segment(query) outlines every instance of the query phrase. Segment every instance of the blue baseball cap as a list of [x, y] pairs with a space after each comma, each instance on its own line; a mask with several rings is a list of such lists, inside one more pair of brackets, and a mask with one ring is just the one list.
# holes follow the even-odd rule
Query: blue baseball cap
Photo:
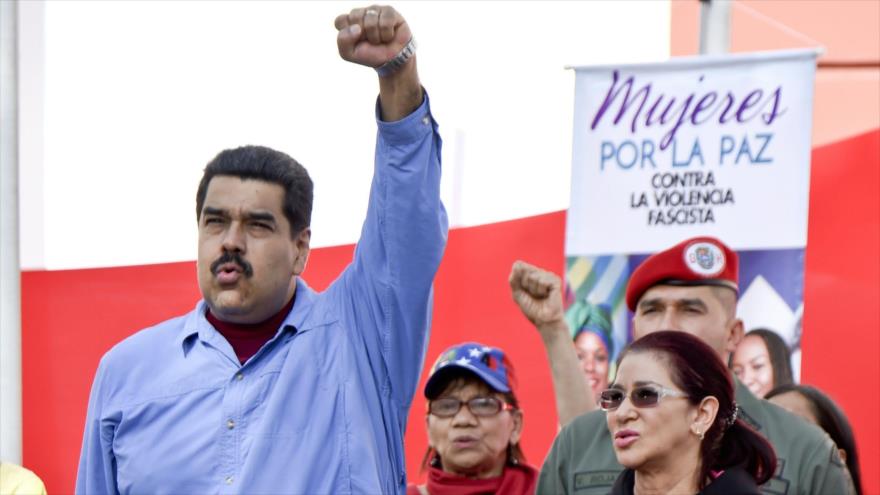
[[509, 363], [504, 353], [501, 349], [474, 342], [466, 342], [451, 347], [442, 352], [432, 367], [424, 391], [425, 397], [436, 397], [442, 390], [437, 389], [446, 385], [446, 378], [455, 372], [463, 370], [472, 373], [482, 380], [492, 389], [501, 393], [509, 393], [512, 389]]

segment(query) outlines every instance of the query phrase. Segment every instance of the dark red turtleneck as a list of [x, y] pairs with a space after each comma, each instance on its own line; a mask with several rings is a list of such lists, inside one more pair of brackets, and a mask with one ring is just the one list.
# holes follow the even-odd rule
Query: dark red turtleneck
[[273, 337], [292, 308], [295, 301], [295, 296], [275, 315], [259, 323], [251, 324], [240, 324], [221, 321], [214, 316], [208, 308], [206, 318], [211, 324], [231, 345], [242, 365], [251, 357], [267, 342]]

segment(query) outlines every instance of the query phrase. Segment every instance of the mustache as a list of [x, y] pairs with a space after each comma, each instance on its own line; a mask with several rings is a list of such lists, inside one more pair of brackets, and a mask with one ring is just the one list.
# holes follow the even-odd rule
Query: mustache
[[224, 252], [220, 257], [211, 264], [210, 268], [212, 273], [216, 275], [221, 265], [228, 263], [235, 263], [242, 271], [245, 276], [249, 278], [253, 275], [253, 270], [252, 265], [245, 260], [238, 252]]

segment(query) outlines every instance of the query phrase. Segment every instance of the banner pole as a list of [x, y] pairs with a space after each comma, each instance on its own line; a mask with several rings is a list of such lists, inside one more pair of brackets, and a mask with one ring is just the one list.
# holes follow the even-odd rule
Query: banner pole
[[700, 0], [701, 7], [700, 26], [699, 53], [703, 55], [728, 53], [730, 44], [730, 14], [731, 0]]
[[2, 0], [0, 4], [0, 457], [3, 461], [21, 464], [22, 444], [21, 315], [18, 215], [18, 45], [18, 2]]

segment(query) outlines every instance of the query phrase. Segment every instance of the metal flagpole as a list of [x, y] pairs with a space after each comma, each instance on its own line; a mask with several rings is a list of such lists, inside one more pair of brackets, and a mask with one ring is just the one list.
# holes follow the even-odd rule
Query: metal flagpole
[[730, 16], [731, 0], [700, 0], [701, 5], [699, 51], [700, 54], [720, 54], [729, 52], [730, 40]]
[[18, 195], [18, 113], [17, 0], [0, 0], [0, 459], [21, 465], [22, 434], [21, 383], [21, 336]]

